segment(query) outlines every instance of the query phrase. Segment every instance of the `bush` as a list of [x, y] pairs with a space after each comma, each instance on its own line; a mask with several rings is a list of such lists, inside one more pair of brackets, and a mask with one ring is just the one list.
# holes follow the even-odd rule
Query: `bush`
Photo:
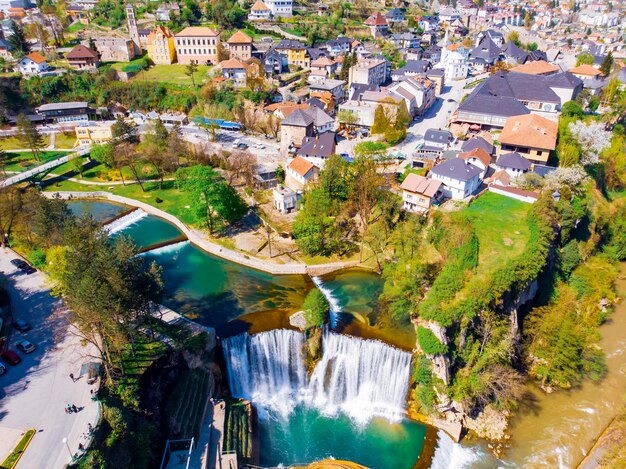
[[317, 289], [312, 289], [305, 299], [303, 305], [303, 312], [307, 328], [320, 327], [325, 323], [330, 307], [328, 301], [321, 291]]
[[417, 331], [417, 340], [419, 345], [424, 353], [428, 355], [442, 355], [447, 353], [447, 349], [446, 345], [441, 342], [434, 334], [431, 330], [422, 326], [418, 326]]
[[37, 248], [30, 253], [27, 258], [30, 263], [38, 269], [42, 269], [46, 264], [46, 252], [41, 249]]

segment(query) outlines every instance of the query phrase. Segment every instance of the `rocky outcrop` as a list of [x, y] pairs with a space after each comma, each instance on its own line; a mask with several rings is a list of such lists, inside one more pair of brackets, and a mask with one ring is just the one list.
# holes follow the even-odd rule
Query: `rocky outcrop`
[[500, 441], [507, 438], [508, 419], [510, 416], [509, 412], [496, 410], [492, 405], [488, 405], [483, 411], [479, 412], [476, 416], [472, 417], [466, 414], [462, 422], [466, 428], [474, 433], [479, 437], [494, 441]]

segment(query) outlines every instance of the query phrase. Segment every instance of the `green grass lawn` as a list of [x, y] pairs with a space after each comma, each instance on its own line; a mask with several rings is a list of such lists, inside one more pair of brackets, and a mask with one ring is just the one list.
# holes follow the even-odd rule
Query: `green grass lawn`
[[144, 63], [143, 60], [143, 55], [129, 62], [122, 62], [106, 63], [106, 65], [110, 65], [114, 69], [118, 71], [126, 71], [131, 70], [135, 68]]
[[2, 463], [0, 466], [1, 469], [11, 469], [15, 467], [35, 433], [35, 429], [31, 429], [26, 431], [16, 446], [6, 459]]
[[[0, 137], [0, 149], [7, 151], [10, 150], [25, 149], [24, 144], [19, 141], [17, 137], [13, 136], [8, 137]], [[43, 142], [44, 146], [49, 146], [49, 135], [43, 135]]]
[[74, 144], [76, 143], [76, 136], [74, 132], [64, 132], [62, 133], [57, 133], [55, 137], [55, 147], [57, 148], [70, 149], [74, 148]]
[[15, 171], [19, 172], [24, 171], [32, 167], [65, 155], [68, 152], [58, 151], [45, 151], [40, 153], [40, 161], [36, 160], [32, 152], [6, 152], [10, 159], [7, 162], [4, 169], [7, 171]]
[[509, 259], [517, 256], [522, 253], [529, 238], [529, 230], [526, 220], [531, 204], [524, 203], [508, 197], [490, 192], [487, 192], [474, 201], [471, 205], [463, 210], [472, 224], [479, 239], [479, 264], [476, 275], [492, 271], [501, 266]]
[[44, 190], [49, 191], [67, 191], [86, 192], [105, 191], [118, 195], [138, 200], [151, 205], [175, 216], [188, 225], [194, 225], [194, 220], [189, 209], [185, 207], [188, 203], [187, 196], [176, 188], [174, 181], [166, 181], [162, 190], [157, 182], [144, 183], [145, 192], [143, 192], [138, 184], [126, 185], [115, 185], [107, 186], [82, 184], [72, 181], [66, 180], [45, 186]]
[[[186, 74], [186, 65], [176, 64], [172, 64], [170, 65], [156, 65], [147, 70], [140, 72], [132, 79], [168, 83], [170, 84], [192, 86], [192, 79]], [[194, 75], [195, 83], [198, 87], [206, 77], [207, 79], [207, 72], [211, 67], [204, 65], [198, 65], [198, 69]]]

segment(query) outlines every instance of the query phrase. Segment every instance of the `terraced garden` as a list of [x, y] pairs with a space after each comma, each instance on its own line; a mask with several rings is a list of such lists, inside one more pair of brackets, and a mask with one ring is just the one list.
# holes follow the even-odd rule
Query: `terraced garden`
[[209, 394], [209, 373], [205, 370], [196, 368], [182, 373], [180, 381], [174, 390], [167, 405], [166, 410], [172, 437], [179, 438], [198, 438], [199, 431], [204, 415], [205, 408]]

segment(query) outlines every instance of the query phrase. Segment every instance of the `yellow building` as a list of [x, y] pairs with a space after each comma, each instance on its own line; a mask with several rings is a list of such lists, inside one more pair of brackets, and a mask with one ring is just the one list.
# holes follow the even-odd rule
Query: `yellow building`
[[162, 26], [156, 26], [154, 30], [148, 35], [147, 42], [147, 50], [149, 58], [156, 64], [173, 64], [176, 60], [176, 53], [174, 37], [173, 33], [166, 27]]
[[106, 143], [112, 139], [112, 126], [113, 122], [87, 122], [75, 127], [75, 131], [77, 139], [76, 145], [86, 145]]

